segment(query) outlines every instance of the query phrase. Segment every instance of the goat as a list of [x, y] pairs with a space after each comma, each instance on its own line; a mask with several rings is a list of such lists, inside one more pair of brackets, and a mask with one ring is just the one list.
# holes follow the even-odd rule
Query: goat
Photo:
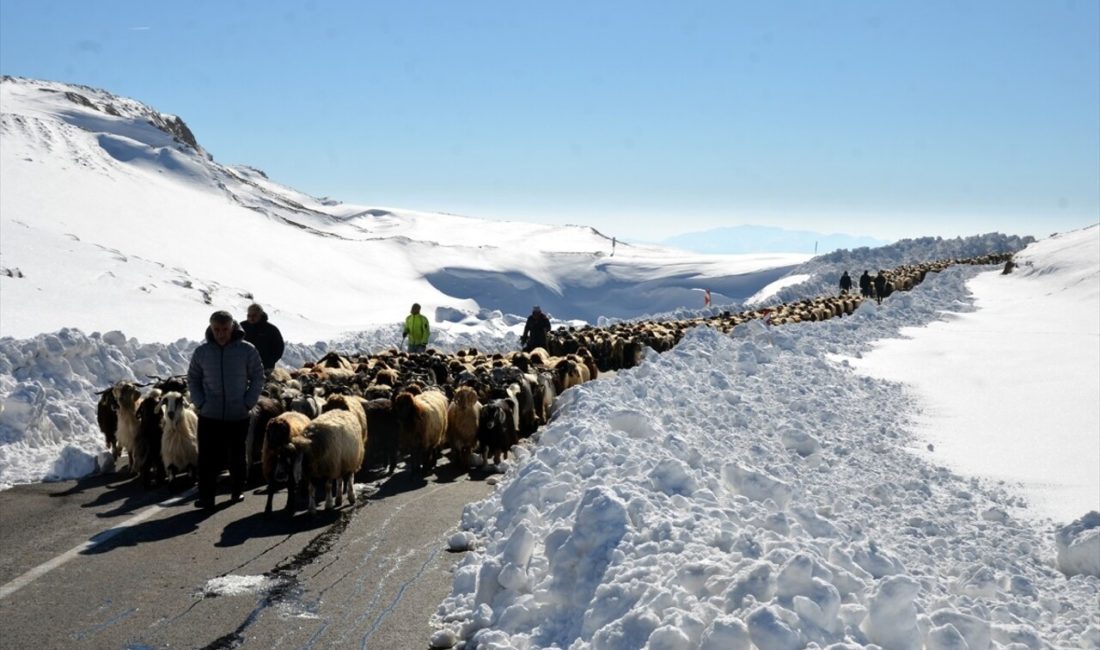
[[161, 418], [162, 439], [160, 451], [162, 464], [168, 473], [170, 487], [175, 481], [177, 472], [187, 471], [194, 477], [198, 464], [198, 453], [197, 438], [198, 416], [179, 392], [172, 391], [163, 395], [157, 408]]
[[97, 423], [105, 438], [107, 449], [112, 452], [112, 457], [117, 460], [121, 451], [116, 434], [118, 426], [118, 403], [111, 386], [104, 390], [96, 393], [100, 397], [97, 403]]
[[268, 422], [285, 410], [283, 403], [271, 397], [260, 397], [256, 404], [251, 410], [249, 416], [249, 425], [245, 443], [246, 463], [245, 481], [247, 485], [253, 474], [253, 465], [261, 460], [264, 435]]
[[512, 399], [496, 399], [489, 402], [481, 408], [477, 436], [480, 452], [487, 462], [490, 453], [494, 456], [494, 464], [499, 464], [502, 452], [506, 460], [510, 447], [518, 442], [515, 425], [514, 404]]
[[139, 422], [137, 416], [137, 411], [140, 400], [140, 392], [133, 382], [123, 381], [116, 384], [112, 389], [115, 400], [118, 405], [118, 426], [116, 432], [116, 438], [120, 454], [123, 449], [127, 452], [130, 472], [135, 473], [139, 470], [135, 462], [134, 449], [139, 430]]
[[302, 457], [300, 451], [309, 444], [303, 435], [311, 420], [304, 414], [291, 411], [281, 414], [271, 419], [267, 424], [263, 439], [262, 456], [262, 468], [264, 480], [267, 484], [267, 499], [265, 509], [265, 516], [271, 514], [273, 497], [279, 483], [287, 482], [288, 495], [285, 509], [288, 513], [293, 514], [297, 489], [302, 479]]
[[161, 460], [162, 432], [160, 417], [157, 410], [162, 393], [160, 389], [154, 388], [140, 401], [137, 409], [138, 431], [131, 453], [133, 466], [139, 474], [143, 485], [147, 488], [164, 481], [165, 469]]

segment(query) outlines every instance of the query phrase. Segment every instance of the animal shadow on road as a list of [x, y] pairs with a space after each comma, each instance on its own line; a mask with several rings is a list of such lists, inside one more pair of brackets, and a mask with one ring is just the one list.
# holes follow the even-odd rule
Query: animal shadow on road
[[116, 474], [104, 473], [99, 473], [83, 477], [75, 480], [72, 485], [63, 490], [49, 493], [50, 498], [63, 498], [80, 494], [88, 490], [104, 488], [109, 489], [117, 486], [110, 485], [118, 480], [120, 486], [128, 480]]
[[64, 490], [50, 493], [50, 498], [62, 498], [75, 496], [92, 490], [103, 490], [87, 503], [82, 503], [79, 507], [93, 509], [113, 504], [113, 508], [96, 513], [96, 517], [107, 518], [130, 514], [136, 510], [168, 498], [174, 494], [162, 489], [145, 489], [138, 479], [107, 474], [99, 474], [76, 480], [75, 484]]
[[337, 520], [348, 506], [332, 510], [318, 510], [316, 514], [311, 516], [306, 512], [299, 511], [295, 517], [279, 509], [267, 516], [261, 511], [230, 523], [223, 529], [220, 540], [215, 543], [215, 547], [227, 547], [238, 546], [253, 538], [287, 536], [331, 525]]
[[[151, 519], [126, 528], [120, 532], [115, 529], [104, 531], [91, 538], [92, 546], [81, 551], [81, 555], [93, 555], [106, 553], [121, 547], [132, 547], [142, 544], [162, 541], [193, 532], [198, 529], [200, 523], [212, 514], [211, 512], [182, 507], [178, 513], [166, 518]], [[99, 537], [103, 541], [96, 541]]]

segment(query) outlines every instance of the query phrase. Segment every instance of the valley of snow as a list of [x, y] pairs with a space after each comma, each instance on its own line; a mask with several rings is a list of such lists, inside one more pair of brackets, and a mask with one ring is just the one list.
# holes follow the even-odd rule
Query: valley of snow
[[72, 326], [87, 332], [119, 330], [144, 342], [200, 337], [210, 312], [220, 307], [240, 316], [253, 299], [263, 304], [289, 341], [312, 342], [385, 324], [395, 329], [413, 302], [420, 302], [438, 329], [466, 330], [506, 313], [526, 316], [535, 303], [555, 318], [594, 321], [600, 316], [627, 317], [703, 303], [703, 289], [710, 289], [716, 303], [742, 299], [810, 257], [804, 254], [714, 256], [620, 242], [612, 254], [611, 236], [582, 226], [561, 227], [349, 205], [311, 197], [273, 182], [256, 169], [216, 164], [192, 139], [177, 120], [134, 101], [91, 88], [7, 77], [0, 81], [0, 263], [5, 308], [0, 313], [2, 335], [23, 338]]

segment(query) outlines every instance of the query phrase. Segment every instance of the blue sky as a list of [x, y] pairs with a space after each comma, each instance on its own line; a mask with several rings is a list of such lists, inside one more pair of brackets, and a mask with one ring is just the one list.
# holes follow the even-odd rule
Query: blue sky
[[261, 167], [271, 178], [305, 191], [350, 202], [552, 223], [584, 223], [621, 238], [647, 240], [725, 225], [755, 224], [882, 237], [976, 234], [994, 230], [1039, 236], [1100, 221], [1100, 2], [1093, 0], [716, 2], [212, 2], [1, 0], [0, 5], [0, 73], [94, 85], [181, 116], [218, 161]]

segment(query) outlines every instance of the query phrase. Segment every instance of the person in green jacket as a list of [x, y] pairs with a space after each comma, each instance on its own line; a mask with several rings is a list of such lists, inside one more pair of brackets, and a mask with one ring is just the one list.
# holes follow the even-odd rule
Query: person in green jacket
[[430, 333], [429, 323], [427, 318], [420, 313], [421, 307], [418, 303], [414, 303], [411, 308], [411, 312], [406, 318], [402, 335], [402, 339], [408, 339], [408, 352], [424, 352], [426, 348]]

